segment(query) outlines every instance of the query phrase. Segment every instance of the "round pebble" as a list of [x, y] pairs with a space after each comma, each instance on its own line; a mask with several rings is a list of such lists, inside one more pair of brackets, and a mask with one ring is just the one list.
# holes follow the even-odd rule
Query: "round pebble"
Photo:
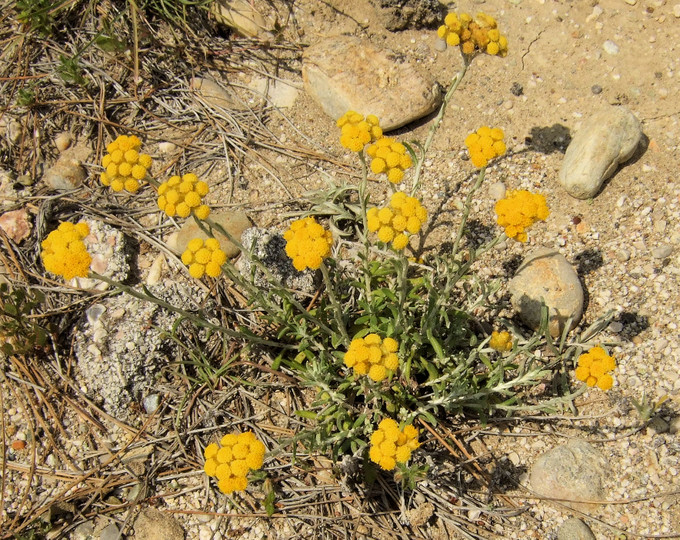
[[651, 251], [652, 256], [656, 259], [664, 259], [668, 257], [672, 254], [673, 248], [672, 246], [665, 244], [656, 247]]
[[615, 55], [619, 53], [619, 47], [615, 42], [611, 40], [606, 40], [603, 45], [603, 48], [606, 53], [611, 55]]
[[71, 134], [67, 132], [64, 132], [59, 134], [55, 137], [54, 142], [56, 147], [61, 153], [70, 147], [73, 139]]
[[596, 95], [600, 94], [603, 90], [602, 86], [598, 85], [600, 84], [596, 84], [591, 87], [591, 92]]

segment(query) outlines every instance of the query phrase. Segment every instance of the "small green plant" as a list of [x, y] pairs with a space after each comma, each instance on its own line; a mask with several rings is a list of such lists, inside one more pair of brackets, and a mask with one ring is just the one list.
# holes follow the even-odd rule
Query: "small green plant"
[[[150, 294], [90, 272], [124, 292], [180, 313], [182, 319], [208, 331], [268, 348], [274, 370], [286, 369], [312, 397], [296, 414], [306, 425], [287, 442], [295, 453], [300, 442], [310, 450], [326, 451], [335, 459], [345, 455], [363, 456], [364, 462], [395, 473], [403, 488], [412, 487], [426, 470], [422, 463], [412, 464], [420, 451], [418, 419], [435, 426], [445, 416], [471, 411], [483, 419], [496, 411], [554, 410], [571, 401], [568, 384], [561, 395], [543, 400], [529, 397], [531, 388], [552, 378], [579, 349], [580, 344], [565, 346], [567, 329], [557, 345], [550, 339], [546, 307], [541, 327], [528, 338], [503, 319], [490, 321], [497, 330], [490, 332], [474, 316], [482, 308], [496, 309], [491, 300], [501, 284], [478, 278], [472, 266], [502, 240], [526, 241], [529, 228], [550, 215], [544, 196], [523, 190], [511, 191], [495, 207], [500, 233], [477, 248], [465, 241], [473, 199], [485, 181], [488, 162], [505, 154], [504, 131], [484, 125], [465, 139], [474, 168], [458, 227], [450, 233], [451, 249], [422, 255], [420, 236], [430, 217], [418, 196], [425, 159], [449, 103], [477, 53], [505, 57], [508, 42], [487, 14], [448, 16], [438, 36], [461, 49], [463, 66], [453, 79], [424, 142], [403, 143], [383, 136], [378, 117], [349, 111], [337, 121], [340, 144], [355, 154], [362, 171], [358, 185], [333, 185], [310, 201], [309, 209], [296, 217], [282, 236], [291, 271], [314, 273], [323, 287], [310, 305], [304, 305], [294, 292], [284, 287], [261, 260], [210, 218], [209, 208], [202, 203], [210, 188], [190, 172], [161, 184], [147, 176], [152, 158], [142, 153], [138, 137], [122, 135], [108, 145], [100, 181], [115, 191], [137, 192], [147, 182], [157, 190], [159, 210], [177, 219], [193, 218], [209, 239], [192, 238], [181, 258], [194, 279], [230, 279], [248, 301], [252, 316], [260, 322], [257, 333], [244, 325], [235, 330], [214, 323], [210, 313], [183, 311]], [[45, 269], [68, 278], [87, 274], [89, 264], [83, 242], [85, 224], [63, 224], [42, 243]], [[228, 238], [264, 277], [267, 287], [257, 283], [253, 274], [242, 275], [221, 249], [217, 233]], [[228, 470], [230, 457], [206, 462], [208, 475], [239, 480], [220, 486], [225, 493], [244, 488], [247, 473], [231, 475]], [[368, 188], [369, 172], [385, 178], [392, 191], [388, 206], [378, 207], [372, 202]], [[194, 381], [220, 374], [205, 367], [208, 360], [202, 353], [188, 356], [200, 372]], [[224, 450], [211, 445], [205, 451], [207, 461]]]
[[20, 22], [28, 26], [29, 28], [47, 36], [53, 33], [55, 22], [54, 15], [55, 9], [54, 2], [50, 0], [16, 0], [15, 8], [18, 12], [17, 17]]
[[5, 355], [24, 354], [45, 346], [48, 342], [49, 334], [47, 330], [35, 321], [36, 309], [46, 300], [42, 292], [32, 289], [16, 288], [12, 290], [3, 282], [0, 286], [0, 348]]

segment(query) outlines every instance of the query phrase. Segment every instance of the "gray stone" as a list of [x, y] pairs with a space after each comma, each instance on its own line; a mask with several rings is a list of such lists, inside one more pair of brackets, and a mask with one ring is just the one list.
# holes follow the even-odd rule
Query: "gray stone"
[[306, 270], [299, 273], [294, 267], [291, 260], [285, 252], [286, 242], [278, 231], [259, 228], [250, 228], [243, 233], [242, 238], [244, 248], [248, 250], [261, 262], [272, 276], [268, 277], [265, 272], [252, 263], [250, 257], [244, 256], [237, 261], [236, 266], [239, 271], [247, 280], [251, 280], [258, 287], [269, 290], [273, 287], [272, 278], [275, 282], [292, 291], [295, 296], [299, 299], [310, 296], [316, 291], [315, 277], [317, 273], [311, 270]]
[[617, 55], [619, 52], [619, 47], [615, 42], [611, 40], [608, 40], [603, 43], [603, 48], [605, 52], [611, 55]]
[[154, 508], [146, 508], [140, 512], [134, 523], [134, 540], [183, 540], [185, 536], [184, 531], [178, 521], [173, 517]]
[[[230, 212], [214, 213], [209, 216], [210, 220], [219, 225], [233, 237], [237, 242], [241, 237], [242, 233], [252, 225], [246, 214], [234, 211], [236, 212]], [[168, 247], [179, 254], [183, 253], [186, 249], [188, 243], [194, 238], [206, 239], [208, 236], [198, 225], [194, 220], [187, 220], [178, 232], [174, 233], [168, 238], [167, 243]], [[239, 254], [239, 248], [235, 245], [224, 235], [215, 230], [215, 237], [220, 243], [221, 248], [230, 259]]]
[[557, 337], [562, 333], [570, 316], [572, 320], [569, 330], [573, 329], [580, 321], [583, 311], [584, 294], [578, 275], [565, 257], [555, 250], [540, 248], [527, 256], [509, 285], [512, 303], [522, 321], [534, 330], [539, 328], [541, 317], [541, 307], [543, 302], [549, 307], [549, 329], [552, 336]]
[[529, 475], [531, 486], [534, 491], [540, 495], [549, 499], [556, 499], [560, 503], [581, 511], [587, 511], [598, 506], [587, 501], [598, 501], [605, 498], [604, 483], [608, 473], [608, 463], [602, 454], [586, 441], [578, 439], [572, 439], [566, 443], [558, 446], [540, 456], [532, 466]]
[[120, 532], [116, 524], [112, 523], [102, 529], [99, 535], [99, 540], [121, 540]]
[[655, 247], [652, 249], [651, 253], [654, 259], [664, 259], [668, 257], [672, 254], [673, 250], [673, 246], [666, 244]]
[[596, 538], [589, 527], [581, 520], [577, 518], [570, 518], [565, 521], [559, 529], [557, 535], [557, 540], [596, 540]]
[[71, 536], [71, 540], [91, 540], [95, 530], [94, 523], [89, 520], [80, 524], [72, 531]]
[[605, 180], [613, 174], [619, 165], [632, 157], [642, 137], [641, 124], [629, 109], [621, 106], [613, 106], [598, 112], [588, 119], [574, 137], [566, 151], [559, 176], [559, 181], [569, 194], [578, 199], [587, 199], [595, 196]]
[[145, 397], [142, 402], [144, 409], [147, 414], [154, 414], [157, 410], [160, 404], [160, 398], [159, 394], [154, 393]]
[[420, 73], [416, 67], [387, 50], [378, 48], [365, 39], [349, 36], [335, 36], [326, 39], [308, 48], [304, 53], [302, 71], [305, 89], [333, 119], [337, 119], [350, 109], [365, 115], [373, 114], [377, 116], [384, 131], [395, 129], [433, 112], [441, 102], [441, 92], [435, 81]]

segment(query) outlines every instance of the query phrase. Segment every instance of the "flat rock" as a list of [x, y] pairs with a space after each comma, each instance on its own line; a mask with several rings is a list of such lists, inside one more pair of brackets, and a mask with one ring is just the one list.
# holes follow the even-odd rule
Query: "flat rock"
[[201, 99], [209, 106], [216, 108], [241, 111], [249, 108], [248, 104], [239, 97], [228, 85], [224, 86], [213, 80], [208, 78], [198, 77], [193, 77], [190, 82], [190, 89], [194, 91], [196, 96]]
[[[247, 228], [251, 227], [251, 223], [247, 215], [241, 212], [224, 212], [222, 213], [211, 213], [210, 218], [212, 221], [221, 226], [236, 240], [240, 240], [242, 234]], [[194, 238], [207, 239], [208, 235], [202, 231], [192, 218], [186, 221], [180, 230], [170, 236], [166, 242], [169, 248], [179, 254], [183, 253], [186, 249], [188, 242]], [[215, 237], [220, 243], [221, 248], [229, 258], [236, 257], [239, 253], [239, 248], [235, 245], [225, 236], [215, 231]]]
[[178, 521], [173, 517], [154, 508], [146, 508], [140, 512], [134, 523], [134, 540], [183, 540], [185, 536], [184, 531]]
[[643, 135], [640, 122], [630, 110], [622, 106], [612, 106], [595, 114], [587, 120], [573, 138], [566, 151], [559, 176], [559, 181], [569, 194], [578, 199], [587, 199], [595, 196], [599, 191], [604, 181], [612, 175], [619, 165], [632, 157]]
[[377, 116], [384, 131], [395, 129], [433, 112], [441, 102], [442, 96], [438, 85], [417, 70], [415, 66], [405, 61], [391, 51], [378, 48], [366, 39], [349, 36], [335, 36], [326, 39], [308, 48], [304, 54], [302, 70], [305, 89], [321, 106], [328, 115], [336, 120], [349, 110], [354, 110], [364, 115], [373, 114]]
[[584, 294], [578, 275], [563, 255], [553, 249], [539, 248], [527, 256], [509, 284], [512, 305], [517, 311], [520, 318], [526, 325], [535, 330], [540, 326], [542, 302], [549, 307], [549, 331], [554, 338], [562, 334], [568, 319], [573, 317], [569, 330], [573, 329], [580, 321], [583, 311]]
[[533, 465], [530, 471], [529, 476], [532, 489], [541, 496], [553, 499], [564, 499], [557, 502], [584, 511], [597, 506], [583, 501], [600, 501], [605, 498], [604, 484], [608, 473], [608, 463], [604, 456], [585, 440], [573, 439], [566, 443], [555, 447], [539, 457]]
[[578, 518], [569, 518], [562, 524], [557, 533], [557, 540], [596, 540], [595, 536], [592, 532], [588, 525]]
[[256, 37], [267, 33], [265, 25], [265, 21], [260, 12], [255, 9], [249, 0], [217, 0], [210, 5], [210, 11], [217, 21], [230, 27], [243, 36], [248, 37]]

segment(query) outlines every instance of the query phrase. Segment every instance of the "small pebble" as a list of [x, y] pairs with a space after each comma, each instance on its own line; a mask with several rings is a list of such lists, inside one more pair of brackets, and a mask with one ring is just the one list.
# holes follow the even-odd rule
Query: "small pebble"
[[71, 134], [67, 132], [64, 132], [57, 135], [54, 140], [55, 145], [58, 150], [62, 152], [70, 147], [72, 142], [72, 138]]
[[638, 0], [625, 0], [625, 2], [629, 5], [633, 6], [636, 5], [637, 1]]
[[156, 412], [159, 406], [160, 402], [160, 396], [157, 394], [153, 394], [146, 396], [143, 400], [143, 406], [147, 414], [152, 414]]
[[444, 52], [447, 48], [447, 44], [445, 40], [441, 39], [437, 39], [434, 45], [434, 49], [439, 52]]
[[630, 250], [622, 249], [616, 252], [616, 257], [619, 262], [626, 262], [626, 261], [630, 260], [631, 256]]
[[174, 143], [170, 142], [162, 142], [158, 144], [158, 146], [159, 152], [163, 154], [169, 154], [175, 151], [177, 147]]
[[611, 55], [615, 55], [619, 53], [619, 47], [616, 43], [611, 40], [606, 40], [603, 45], [603, 48], [605, 52]]
[[676, 18], [680, 18], [680, 4], [675, 4], [673, 8], [673, 14]]
[[669, 245], [662, 245], [652, 249], [651, 255], [656, 259], [664, 259], [668, 257], [672, 254], [673, 247]]
[[519, 97], [523, 94], [523, 87], [520, 83], [516, 82], [515, 81], [512, 85], [510, 90], [512, 94]]
[[26, 441], [17, 439], [11, 443], [11, 446], [13, 450], [18, 451], [23, 450], [26, 446]]
[[609, 331], [613, 333], [620, 333], [623, 329], [623, 325], [621, 322], [615, 321], [611, 323], [610, 323], [608, 327]]
[[591, 92], [596, 95], [597, 95], [601, 93], [603, 89], [599, 84], [596, 84], [591, 87]]

